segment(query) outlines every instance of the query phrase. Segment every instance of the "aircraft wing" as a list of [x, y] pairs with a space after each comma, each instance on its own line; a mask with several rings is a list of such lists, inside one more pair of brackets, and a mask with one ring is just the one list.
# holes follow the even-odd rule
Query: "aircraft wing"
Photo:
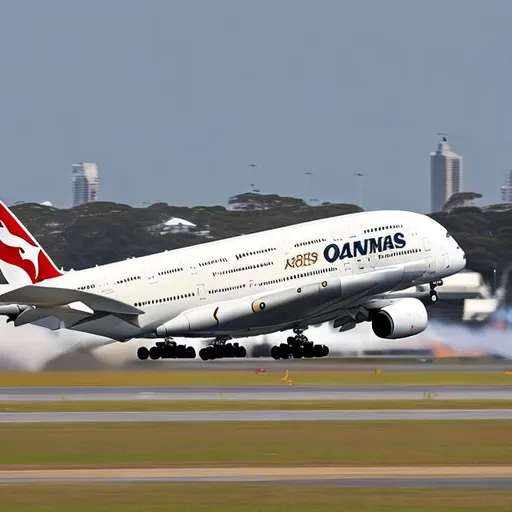
[[7, 292], [0, 295], [0, 304], [20, 304], [38, 307], [53, 307], [65, 305], [80, 301], [94, 311], [101, 311], [112, 314], [131, 315], [138, 315], [144, 313], [142, 310], [123, 302], [96, 294], [79, 290], [53, 287], [45, 287], [33, 285], [28, 285]]
[[0, 304], [5, 305], [18, 304], [30, 307], [15, 318], [15, 325], [20, 325], [51, 316], [66, 320], [72, 324], [94, 316], [110, 314], [132, 323], [134, 322], [137, 316], [145, 312], [131, 305], [118, 300], [92, 293], [79, 290], [53, 287], [47, 287], [32, 285], [28, 285], [7, 292], [0, 295]]

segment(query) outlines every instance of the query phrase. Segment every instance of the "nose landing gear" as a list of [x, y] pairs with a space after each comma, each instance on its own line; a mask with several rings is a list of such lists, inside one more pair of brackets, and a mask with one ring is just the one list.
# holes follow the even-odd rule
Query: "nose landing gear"
[[442, 280], [438, 281], [435, 281], [430, 283], [430, 300], [431, 304], [432, 304], [436, 303], [439, 299], [437, 291], [434, 289], [438, 286], [442, 286], [443, 282]]

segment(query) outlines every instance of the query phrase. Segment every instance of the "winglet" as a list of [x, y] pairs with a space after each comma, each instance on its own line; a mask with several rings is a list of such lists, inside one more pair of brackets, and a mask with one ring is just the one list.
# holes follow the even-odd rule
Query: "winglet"
[[5, 204], [0, 200], [0, 269], [9, 284], [20, 286], [27, 284], [33, 284], [62, 275], [62, 273], [26, 228]]

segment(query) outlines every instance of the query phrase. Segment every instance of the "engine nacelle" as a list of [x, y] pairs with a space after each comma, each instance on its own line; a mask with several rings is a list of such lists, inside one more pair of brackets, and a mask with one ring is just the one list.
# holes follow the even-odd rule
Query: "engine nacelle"
[[423, 303], [419, 300], [415, 298], [404, 298], [393, 304], [382, 308], [373, 316], [372, 323], [372, 329], [376, 336], [387, 339], [396, 339], [408, 337], [422, 332], [426, 329], [428, 321], [427, 311]]
[[15, 304], [10, 304], [12, 305], [0, 305], [0, 315], [17, 315], [26, 309], [27, 309], [27, 306], [23, 306]]

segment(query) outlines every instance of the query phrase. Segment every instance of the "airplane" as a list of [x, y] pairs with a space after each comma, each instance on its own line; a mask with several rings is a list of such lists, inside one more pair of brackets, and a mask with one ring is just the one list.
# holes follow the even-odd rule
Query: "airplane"
[[429, 284], [429, 304], [437, 301], [436, 287], [442, 285], [442, 279], [465, 268], [466, 254], [446, 229], [428, 216], [406, 211], [373, 211], [342, 215], [125, 260], [82, 270], [65, 272], [59, 269], [10, 209], [0, 201], [0, 270], [9, 277], [12, 289], [0, 293], [0, 312], [17, 326], [57, 317], [62, 328], [105, 337], [121, 342], [137, 338], [160, 338], [152, 348], [138, 347], [138, 359], [196, 356], [193, 346], [177, 345], [173, 338], [212, 338], [211, 344], [198, 352], [202, 360], [210, 360], [221, 357], [246, 357], [246, 348], [234, 340], [276, 332], [291, 331], [295, 334], [270, 350], [273, 358], [325, 357], [329, 351], [325, 345], [315, 345], [304, 333], [310, 326], [332, 321], [335, 328], [345, 331], [364, 321], [371, 321], [373, 332], [381, 339], [407, 338], [426, 329], [428, 317], [424, 301], [400, 294], [402, 290], [423, 284]]

